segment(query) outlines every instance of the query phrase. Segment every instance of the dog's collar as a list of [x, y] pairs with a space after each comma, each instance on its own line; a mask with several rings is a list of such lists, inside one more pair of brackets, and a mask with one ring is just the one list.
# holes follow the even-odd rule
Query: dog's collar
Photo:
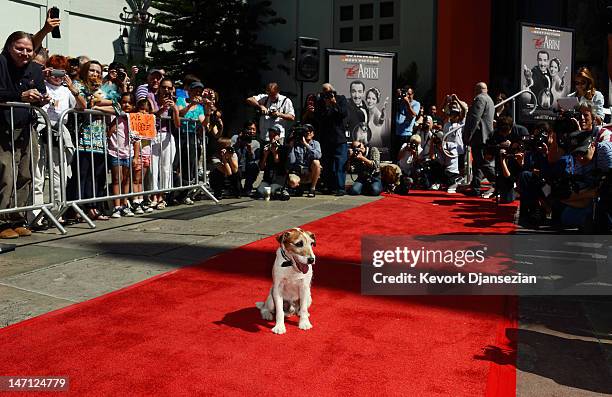
[[287, 267], [292, 266], [293, 262], [292, 261], [287, 255], [282, 247], [281, 248], [281, 254], [283, 258], [285, 260], [281, 265], [281, 267]]

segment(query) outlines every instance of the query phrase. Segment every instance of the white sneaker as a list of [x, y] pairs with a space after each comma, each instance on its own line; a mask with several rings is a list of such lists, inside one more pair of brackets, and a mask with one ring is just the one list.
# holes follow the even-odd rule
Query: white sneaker
[[134, 214], [139, 215], [141, 215], [145, 213], [141, 205], [137, 205], [133, 207], [133, 210]]
[[121, 218], [122, 207], [115, 207], [111, 216], [111, 218], [115, 218], [116, 219]]
[[482, 198], [487, 199], [491, 198], [495, 192], [495, 188], [491, 188], [482, 194]]
[[134, 217], [134, 213], [131, 211], [129, 207], [126, 207], [121, 210], [121, 216], [130, 217]]
[[182, 203], [188, 205], [192, 205], [195, 203], [188, 197], [184, 199]]

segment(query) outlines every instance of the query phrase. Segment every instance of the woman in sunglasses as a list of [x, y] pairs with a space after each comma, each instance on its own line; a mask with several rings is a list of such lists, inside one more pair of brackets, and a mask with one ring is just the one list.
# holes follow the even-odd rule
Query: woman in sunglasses
[[598, 125], [602, 124], [604, 117], [604, 113], [603, 109], [604, 103], [604, 98], [602, 93], [596, 90], [594, 78], [589, 69], [585, 67], [581, 67], [575, 75], [574, 82], [576, 90], [576, 97], [578, 98], [579, 104], [586, 100], [592, 102], [593, 106], [593, 113], [596, 117], [595, 123]]

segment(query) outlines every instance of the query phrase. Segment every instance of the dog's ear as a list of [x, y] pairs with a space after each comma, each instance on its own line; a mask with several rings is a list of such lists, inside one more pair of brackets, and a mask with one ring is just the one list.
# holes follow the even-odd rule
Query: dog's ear
[[311, 232], [307, 232], [310, 237], [313, 241], [312, 245], [315, 246], [316, 246], [316, 241], [315, 234]]
[[282, 244], [285, 238], [289, 236], [289, 232], [283, 232], [276, 236], [277, 241], [281, 244]]

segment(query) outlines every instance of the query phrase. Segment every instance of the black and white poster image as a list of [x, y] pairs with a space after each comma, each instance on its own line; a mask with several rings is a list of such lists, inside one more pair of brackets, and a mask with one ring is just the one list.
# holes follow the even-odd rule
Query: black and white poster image
[[353, 51], [341, 51], [329, 50], [329, 81], [335, 88], [340, 95], [344, 95], [348, 102], [348, 115], [345, 121], [348, 141], [361, 140], [372, 146], [378, 147], [381, 152], [387, 152], [390, 146], [391, 134], [392, 107], [393, 69], [394, 54], [382, 54]]
[[571, 93], [572, 81], [573, 53], [573, 31], [522, 24], [521, 29], [521, 64], [520, 79], [521, 83], [520, 90], [529, 89], [533, 95], [526, 93], [521, 95], [517, 115], [520, 121], [524, 123], [530, 123], [555, 119], [559, 109], [559, 99], [568, 97]]

